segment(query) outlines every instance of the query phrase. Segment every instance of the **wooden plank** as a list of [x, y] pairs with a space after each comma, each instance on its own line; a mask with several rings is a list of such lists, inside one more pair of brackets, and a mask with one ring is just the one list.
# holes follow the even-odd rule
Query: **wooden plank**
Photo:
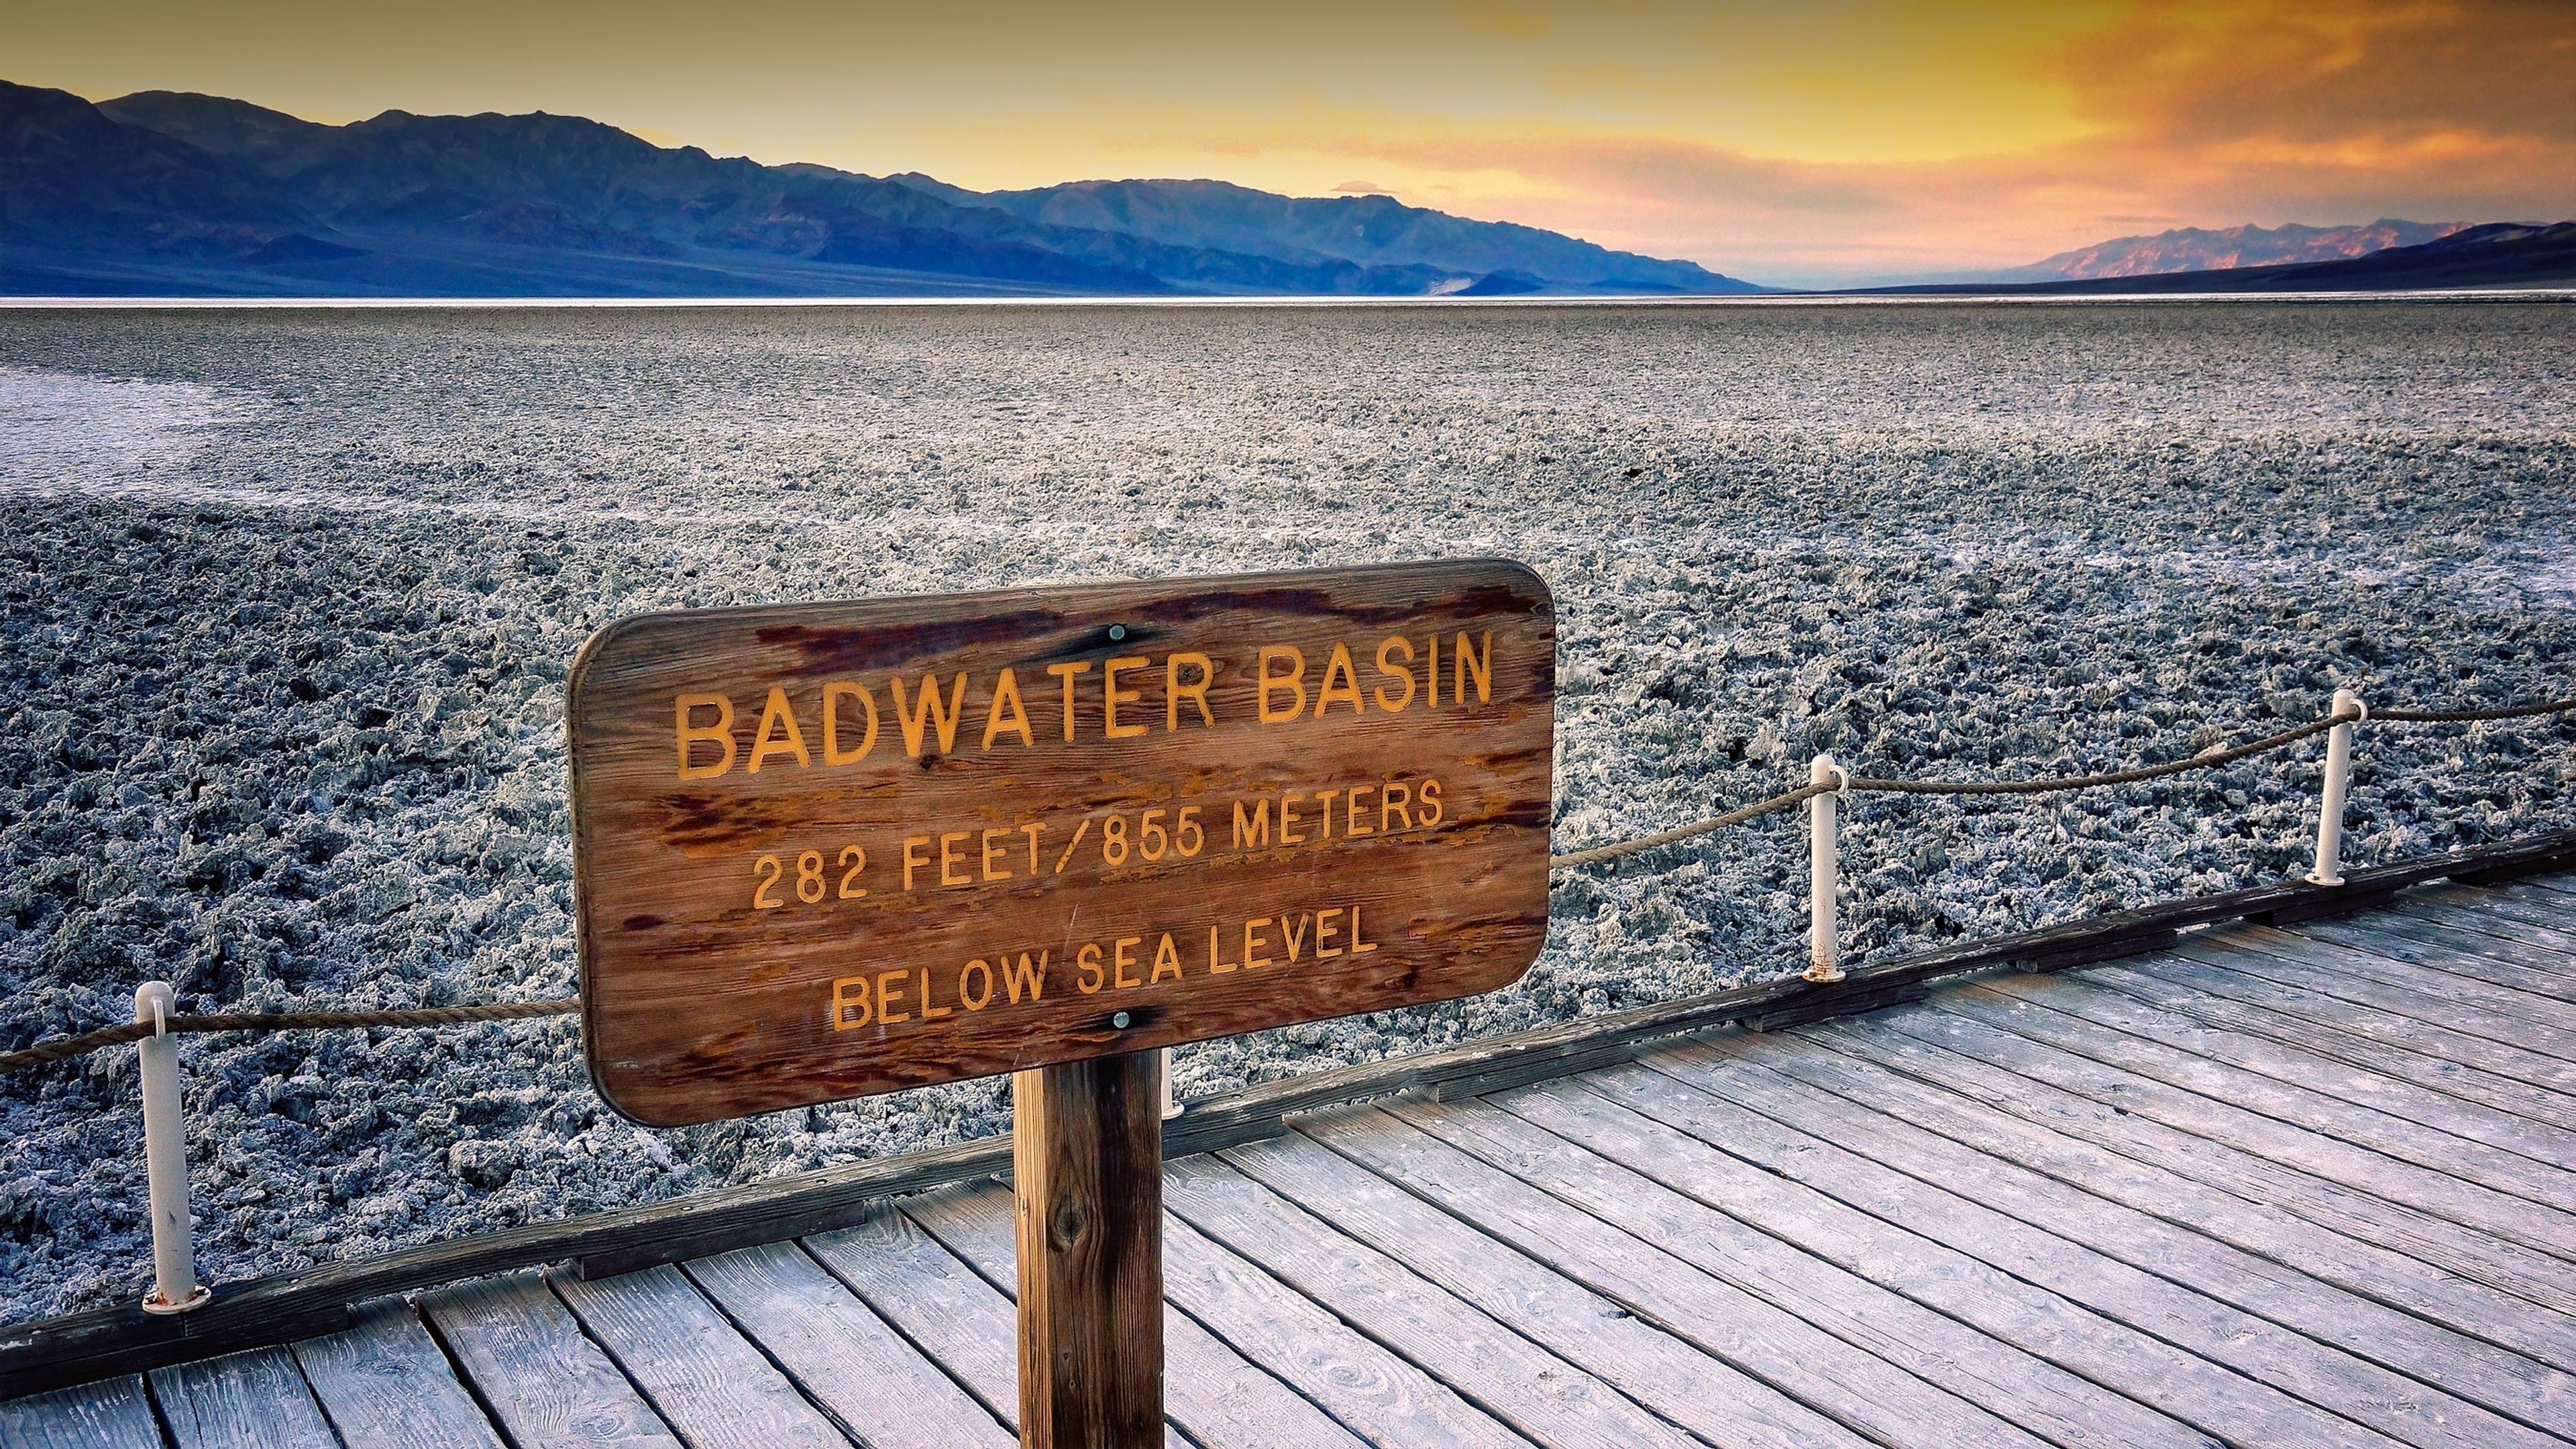
[[0, 1402], [0, 1449], [162, 1449], [164, 1442], [140, 1376], [129, 1375]]
[[2576, 1268], [2541, 1244], [2526, 1241], [2533, 1205], [2433, 1170], [2158, 1081], [2111, 1068], [2100, 1061], [2012, 1031], [1976, 1015], [1928, 1010], [1892, 1014], [1885, 1021], [1897, 1030], [2067, 1090], [2117, 1111], [2133, 1114], [2475, 1230], [2532, 1251], [2515, 1259], [2526, 1274], [2555, 1291], [2576, 1287]]
[[584, 1046], [600, 1093], [637, 1120], [667, 1127], [1131, 1052], [1492, 991], [1520, 977], [1543, 946], [1547, 922], [1555, 644], [1553, 601], [1541, 576], [1517, 561], [1483, 559], [652, 614], [614, 621], [583, 645], [566, 682]]
[[[345, 1328], [350, 1305], [378, 1296], [573, 1258], [585, 1277], [611, 1276], [845, 1225], [878, 1199], [987, 1177], [1008, 1169], [1008, 1142], [986, 1139], [719, 1189], [663, 1202], [556, 1219], [304, 1271], [221, 1285], [214, 1302], [179, 1319], [146, 1315], [130, 1303], [0, 1328], [0, 1398]], [[1870, 1001], [1893, 983], [1934, 981], [2000, 965], [2059, 959], [2150, 928], [2227, 921], [2286, 902], [2341, 898], [2344, 890], [2287, 879], [2248, 890], [2187, 898], [1850, 968], [1847, 982], [1818, 986], [1793, 977], [1578, 1020], [1445, 1049], [1266, 1083], [1195, 1103], [1166, 1130], [1167, 1158], [1276, 1135], [1292, 1114], [1405, 1091], [1470, 1095], [1628, 1057], [1635, 1044], [1805, 1003]], [[2449, 877], [2559, 869], [2576, 847], [2575, 830], [2458, 850], [2350, 873], [2374, 890]]]
[[293, 1355], [335, 1431], [345, 1443], [390, 1449], [498, 1449], [502, 1442], [408, 1302], [381, 1300], [361, 1307], [355, 1325], [347, 1331], [294, 1344]]
[[[1210, 1449], [1351, 1449], [1362, 1442], [1323, 1410], [1261, 1366], [1250, 1361], [1173, 1302], [1165, 1303], [1168, 1416], [1191, 1440]], [[903, 1217], [935, 1238], [999, 1292], [1013, 1293], [1017, 1284], [1014, 1203], [1008, 1189], [989, 1185], [952, 1189], [901, 1203]]]
[[769, 1244], [683, 1265], [689, 1279], [851, 1436], [874, 1449], [936, 1449], [973, 1445], [1004, 1449], [1017, 1439], [990, 1405], [978, 1400], [795, 1244]]
[[2374, 1242], [2554, 1312], [2576, 1314], [2576, 1278], [2561, 1261], [2380, 1195], [2364, 1192], [2221, 1141], [2185, 1132], [2131, 1111], [2124, 1103], [2078, 1094], [2061, 1082], [2099, 1082], [2095, 1066], [1963, 1020], [1924, 1018], [1910, 1024], [1912, 1033], [1874, 1019], [1801, 1030], [1801, 1037], [1917, 1078], [1998, 1111], [2107, 1149], [2133, 1162], [2158, 1166], [2282, 1213], [2361, 1240]]
[[2520, 992], [2401, 961], [2373, 950], [2359, 950], [2271, 928], [2247, 927], [2241, 937], [2231, 934], [2227, 943], [2299, 960], [2329, 962], [2337, 971], [2366, 981], [2381, 992], [2412, 997], [2425, 1009], [2440, 1008], [2446, 1020], [2490, 1022], [2533, 1049], [2576, 1060], [2576, 1025], [2556, 1018], [2555, 1003]]
[[[1018, 1432], [1023, 1411], [1016, 1352], [1020, 1327], [1013, 1302], [904, 1215], [887, 1205], [853, 1227], [809, 1238], [804, 1245], [813, 1258], [879, 1315], [957, 1379], [1007, 1427]], [[1181, 1442], [1158, 1415], [1140, 1436], [1102, 1436], [1097, 1443], [1148, 1443], [1159, 1437]]]
[[[2559, 1098], [2576, 1098], [2576, 1064], [2392, 1009], [2402, 1003], [2409, 1011], [2438, 1015], [2440, 1008], [2397, 993], [2385, 1006], [2351, 999], [2376, 992], [2346, 985], [2330, 971], [2276, 956], [2214, 944], [2127, 963], [2131, 968], [2169, 978], [2191, 988], [2258, 1004], [2373, 1041], [2384, 1042], [2458, 1064], [2488, 1078], [2537, 1088]], [[2317, 988], [2331, 985], [2346, 992], [2341, 996]]]
[[[1518, 1435], [1432, 1377], [1358, 1333], [1259, 1268], [1175, 1218], [1166, 1218], [1166, 1291], [1181, 1320], [1198, 1324], [1246, 1361], [1263, 1366], [1371, 1443], [1450, 1446], [1524, 1442]], [[1011, 1234], [994, 1232], [995, 1220], [1008, 1224], [1011, 1205], [1008, 1190], [990, 1187], [906, 1202], [906, 1212], [997, 1283], [1014, 1280]]]
[[2321, 1445], [2388, 1442], [2362, 1426], [2308, 1406], [2271, 1387], [1994, 1268], [1981, 1260], [1718, 1149], [1687, 1131], [1603, 1094], [1611, 1091], [1645, 1104], [1688, 1089], [1643, 1068], [1623, 1068], [1572, 1081], [1529, 1088], [1495, 1099], [1504, 1108], [1601, 1156], [1623, 1161], [1675, 1191], [1749, 1222], [1922, 1304], [2205, 1432], [2234, 1441]]
[[[1352, 1237], [1407, 1266], [1532, 1342], [1593, 1374], [1655, 1414], [1715, 1444], [1864, 1448], [1866, 1441], [1679, 1337], [1461, 1222], [1357, 1164], [1300, 1135], [1231, 1150], [1223, 1158], [1231, 1166]], [[1389, 1122], [1383, 1130], [1411, 1131]]]
[[483, 1403], [517, 1449], [573, 1449], [577, 1446], [611, 1446], [615, 1449], [679, 1449], [679, 1441], [534, 1271], [455, 1284], [426, 1296], [418, 1304]]
[[2569, 903], [2576, 900], [2576, 878], [2566, 875], [2529, 876], [2475, 886], [2453, 887], [2445, 896], [2469, 900], [2471, 891], [2490, 891], [2529, 909], [2555, 914], [2561, 921], [2576, 921], [2576, 908]]
[[1688, 1438], [1588, 1372], [1537, 1346], [1395, 1260], [1366, 1247], [1215, 1159], [1200, 1157], [1174, 1163], [1167, 1191], [1173, 1214], [1262, 1267], [1378, 1343], [1405, 1358], [1532, 1438], [1551, 1446], [1685, 1446]]
[[[2141, 1211], [2116, 1199], [2077, 1194], [2062, 1182], [1805, 1083], [1773, 1067], [1775, 1058], [1815, 1052], [1803, 1041], [1775, 1053], [1739, 1042], [1685, 1044], [1651, 1056], [1641, 1063], [1784, 1127], [1795, 1152], [1802, 1136], [2012, 1220], [2015, 1227], [1976, 1250], [1983, 1257], [2014, 1235], [2042, 1262], [2060, 1260], [2046, 1238], [2063, 1240], [2339, 1351], [2331, 1357], [2304, 1354], [2295, 1339], [2286, 1340], [2290, 1355], [2319, 1358], [2324, 1369], [2368, 1392], [2415, 1396], [2415, 1380], [2440, 1391], [2375, 1424], [2400, 1438], [2423, 1443], [2423, 1420], [2478, 1442], [2543, 1443], [2550, 1434], [2576, 1435], [2576, 1375], [2541, 1367], [2523, 1355], [2316, 1279], [2307, 1273]], [[2369, 1411], [2340, 1400], [2327, 1405], [2368, 1420]], [[2377, 1366], [2378, 1374], [2352, 1367], [2346, 1357]], [[2136, 1312], [2154, 1315], [2156, 1303], [2141, 1300]], [[2265, 1381], [2288, 1386], [2290, 1381], [2263, 1370]]]
[[2410, 926], [2469, 938], [2471, 948], [2503, 960], [2527, 964], [2533, 971], [2553, 976], [2549, 994], [2557, 995], [2567, 990], [2567, 978], [2576, 977], [2576, 914], [2566, 910], [2564, 898], [2542, 891], [2537, 899], [2502, 888], [2453, 887], [2440, 890], [2412, 892], [2400, 897], [2395, 917]]
[[[2279, 1042], [2323, 1058], [2384, 1075], [2563, 1130], [2576, 1131], [2576, 1099], [2471, 1067], [2448, 1057], [2375, 1039], [2369, 1033], [2352, 1029], [2353, 1008], [2327, 1013], [2335, 1019], [2330, 1025], [2264, 1000], [2263, 982], [2248, 990], [2243, 979], [2171, 955], [2096, 968], [2085, 975], [2086, 982], [2118, 991], [2137, 1000], [2218, 1029]], [[2234, 994], [2214, 987], [2235, 987]]]
[[2246, 1071], [2319, 1097], [2330, 1098], [2464, 1139], [2458, 1161], [2489, 1163], [2500, 1176], [2533, 1176], [2533, 1186], [2576, 1202], [2576, 1177], [2556, 1164], [2576, 1160], [2576, 1134], [2414, 1084], [2375, 1066], [2360, 1066], [2253, 1036], [2216, 1029], [2176, 1012], [2085, 980], [2055, 977], [1997, 982], [1992, 989], [2201, 1059]]
[[1163, 1422], [1160, 1064], [1155, 1052], [1136, 1052], [1016, 1072], [1013, 1077], [1014, 1175], [1016, 1189], [1018, 1401], [1023, 1444], [1047, 1449], [1149, 1442]]
[[340, 1449], [340, 1444], [311, 1393], [289, 1349], [274, 1346], [156, 1370], [150, 1376], [151, 1388], [176, 1449]]
[[2510, 1237], [2576, 1262], [2576, 1218], [2552, 1204], [2576, 1200], [2557, 1180], [2576, 1176], [2377, 1112], [2087, 1023], [2026, 998], [1982, 987], [1941, 997], [1935, 1009], [1997, 1025], [2026, 1038], [2068, 1051], [2135, 1078], [2154, 1081], [2198, 1096], [2229, 1111], [2254, 1115], [2351, 1145], [2440, 1176], [2457, 1186], [2461, 1200], [2477, 1204], [2487, 1220], [2474, 1224], [2496, 1232], [2502, 1204], [2513, 1203]]
[[1311, 1124], [1319, 1140], [1657, 1325], [1878, 1443], [1917, 1445], [2031, 1445], [2036, 1435], [2074, 1444], [2097, 1432], [2144, 1445], [2203, 1442], [2171, 1421], [1685, 1197], [1483, 1102], [1396, 1102], [1383, 1110], [1395, 1123], [1375, 1122], [1365, 1110]]
[[804, 1250], [878, 1315], [953, 1376], [1006, 1426], [1017, 1432], [1022, 1422], [1016, 1355], [1017, 1319], [1013, 1303], [891, 1206], [883, 1206], [858, 1225], [805, 1239]]
[[662, 1266], [624, 1277], [585, 1281], [567, 1274], [550, 1275], [550, 1286], [691, 1449], [849, 1449], [851, 1441], [673, 1267]]
[[[2040, 1329], [2050, 1346], [2022, 1337], [2023, 1345], [2222, 1437], [2280, 1442], [2290, 1437], [2348, 1442], [2355, 1438], [2453, 1446], [2545, 1441], [2458, 1401], [2222, 1303], [1980, 1206], [1957, 1194], [1905, 1177], [1642, 1065], [1600, 1073], [1549, 1091], [1591, 1090], [1737, 1159], [1731, 1171], [1775, 1175], [1845, 1212], [1863, 1214], [1924, 1244], [1995, 1272], [1990, 1282], [2024, 1293], [2044, 1290], [2053, 1306], [2080, 1315], [2071, 1325], [2063, 1313]], [[2104, 1351], [2104, 1328], [2131, 1332], [2117, 1355]], [[1953, 1292], [1950, 1312], [1969, 1308]]]
[[[2384, 912], [2354, 921], [2320, 924], [2320, 929], [2295, 933], [2478, 981], [2556, 1004], [2547, 1008], [2563, 1025], [2576, 998], [2576, 958], [2539, 943], [2547, 933], [2538, 928], [2482, 911], [2461, 911], [2401, 899], [2400, 904], [2414, 907], [2419, 913]], [[2518, 936], [2508, 939], [2468, 928], [2472, 921], [2498, 932], [2514, 931]]]
[[[2132, 1160], [2091, 1142], [1997, 1110], [1959, 1093], [1840, 1048], [1848, 1044], [1805, 1036], [1796, 1050], [1747, 1048], [1747, 1055], [1815, 1090], [1829, 1092], [1987, 1155], [2019, 1164], [2050, 1179], [2189, 1228], [2381, 1302], [2565, 1371], [2576, 1371], [2576, 1316], [2535, 1311], [2530, 1302], [2375, 1242], [2346, 1235], [2197, 1180], [2157, 1163]], [[2048, 1217], [2062, 1217], [2067, 1209], [2051, 1208]]]

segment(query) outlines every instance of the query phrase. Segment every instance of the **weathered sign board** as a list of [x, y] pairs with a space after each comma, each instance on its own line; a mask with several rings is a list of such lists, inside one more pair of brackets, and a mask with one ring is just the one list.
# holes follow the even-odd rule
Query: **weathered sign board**
[[1539, 577], [1514, 562], [1470, 561], [633, 616], [596, 633], [575, 663], [568, 686], [579, 946], [589, 1066], [603, 1097], [639, 1122], [677, 1126], [1491, 991], [1519, 978], [1546, 932], [1554, 674], [1553, 602]]

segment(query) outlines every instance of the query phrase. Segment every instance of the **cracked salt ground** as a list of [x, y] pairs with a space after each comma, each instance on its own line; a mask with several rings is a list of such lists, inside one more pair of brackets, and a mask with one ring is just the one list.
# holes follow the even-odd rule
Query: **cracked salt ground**
[[[2103, 768], [2271, 732], [2349, 683], [2383, 704], [2576, 693], [2576, 599], [2562, 586], [2576, 498], [2576, 309], [2546, 303], [2215, 306], [1604, 307], [8, 312], [0, 343], [0, 1045], [126, 1019], [136, 981], [173, 979], [185, 1010], [433, 1005], [572, 990], [561, 712], [563, 669], [590, 628], [636, 610], [1485, 553], [1533, 562], [1560, 602], [1558, 848], [1670, 825], [1798, 783], [1815, 749], [1875, 775]], [[981, 1082], [677, 1133], [639, 1132], [597, 1102], [568, 1025], [190, 1039], [184, 1045], [203, 1266], [234, 1278], [1003, 1130], [1004, 1087]], [[2296, 873], [2311, 845], [2314, 750], [2150, 785], [2033, 802], [1858, 798], [1845, 811], [1848, 953], [1886, 953]], [[1805, 853], [1785, 817], [1557, 881], [1552, 944], [1523, 984], [1492, 997], [1198, 1046], [1177, 1064], [1185, 1095], [1718, 987], [1800, 964]], [[0, 1305], [20, 1319], [139, 1294], [146, 1252], [130, 1051], [0, 1082]], [[2367, 862], [2576, 823], [2576, 723], [2548, 720], [2462, 729], [2365, 728], [2347, 858]]]

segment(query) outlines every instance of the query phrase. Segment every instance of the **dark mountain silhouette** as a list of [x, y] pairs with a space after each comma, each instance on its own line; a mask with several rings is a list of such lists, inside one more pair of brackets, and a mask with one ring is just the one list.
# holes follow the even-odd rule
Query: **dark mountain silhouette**
[[[1689, 264], [1634, 257], [1531, 228], [1468, 221], [1380, 199], [1336, 240], [1335, 202], [1308, 202], [1211, 183], [1113, 183], [1166, 199], [1123, 220], [1113, 208], [997, 201], [920, 177], [879, 179], [811, 165], [773, 166], [654, 145], [597, 121], [547, 115], [419, 116], [397, 111], [334, 127], [220, 97], [149, 91], [94, 105], [73, 95], [0, 82], [0, 292], [375, 295], [1433, 294], [1474, 291], [1707, 293], [1758, 290]], [[1194, 226], [1181, 214], [1202, 187], [1212, 215]], [[1257, 225], [1266, 208], [1282, 235]]]
[[1955, 295], [2127, 295], [2541, 287], [2576, 285], [2576, 220], [2552, 224], [2494, 223], [2468, 227], [2423, 244], [2390, 248], [2343, 260], [2023, 284], [1957, 284], [1871, 289], [1881, 293]]

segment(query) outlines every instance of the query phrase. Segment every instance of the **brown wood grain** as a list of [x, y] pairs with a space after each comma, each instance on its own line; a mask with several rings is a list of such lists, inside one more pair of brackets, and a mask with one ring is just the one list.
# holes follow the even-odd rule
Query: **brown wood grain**
[[602, 1095], [638, 1121], [674, 1126], [1491, 991], [1518, 978], [1544, 943], [1551, 789], [1555, 619], [1544, 582], [1514, 562], [1460, 562], [640, 616], [604, 628], [575, 661], [568, 706], [586, 1047]]
[[1020, 1437], [1024, 1449], [1149, 1449], [1163, 1439], [1162, 1167], [1158, 1057], [1138, 1052], [1025, 1071], [1013, 1078]]

